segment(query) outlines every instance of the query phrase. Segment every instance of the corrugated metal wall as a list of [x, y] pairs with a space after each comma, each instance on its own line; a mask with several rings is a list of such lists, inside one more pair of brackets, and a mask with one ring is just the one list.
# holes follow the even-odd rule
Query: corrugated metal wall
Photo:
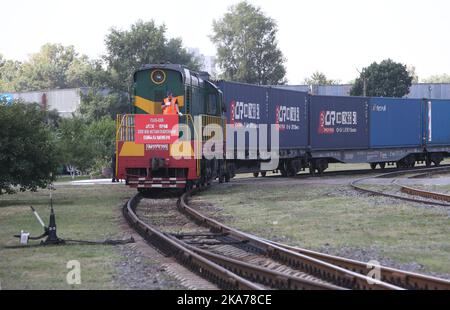
[[56, 109], [62, 117], [71, 117], [72, 113], [76, 112], [81, 102], [80, 89], [61, 89], [59, 90], [40, 91], [17, 93], [13, 93], [11, 94], [14, 99], [21, 99], [26, 102], [34, 103], [38, 103], [42, 106], [46, 105], [50, 111], [51, 110]]

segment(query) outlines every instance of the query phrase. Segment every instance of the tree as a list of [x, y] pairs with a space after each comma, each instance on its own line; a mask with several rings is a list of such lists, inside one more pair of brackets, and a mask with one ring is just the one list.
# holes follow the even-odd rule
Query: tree
[[115, 142], [116, 130], [115, 121], [108, 117], [104, 117], [98, 121], [92, 123], [88, 126], [87, 131], [92, 142], [94, 147], [95, 153], [95, 157], [101, 159], [106, 160], [110, 160], [111, 156], [115, 149]]
[[282, 53], [278, 47], [276, 38], [277, 30], [276, 22], [272, 19], [264, 15], [260, 8], [255, 7], [245, 2], [240, 2], [238, 5], [232, 6], [222, 19], [213, 21], [213, 29], [214, 33], [211, 37], [212, 42], [217, 46], [218, 63], [223, 71], [221, 77], [224, 79], [262, 85], [269, 85], [284, 84], [286, 72], [284, 65], [285, 60]]
[[8, 193], [14, 193], [18, 188], [20, 191], [31, 190], [35, 190], [38, 188], [44, 188], [54, 180], [57, 171], [59, 159], [59, 155], [56, 149], [56, 143], [55, 138], [45, 121], [46, 116], [39, 106], [34, 104], [25, 104], [16, 100], [13, 104], [9, 105], [0, 104], [0, 195], [5, 192]]
[[407, 65], [407, 70], [409, 74], [412, 78], [412, 83], [419, 83], [419, 77], [416, 72], [416, 67], [411, 65], [409, 65], [408, 67]]
[[16, 61], [8, 60], [0, 69], [0, 78], [6, 90], [13, 91], [29, 91], [47, 89], [73, 88], [91, 86], [96, 75], [96, 70], [100, 69], [96, 62], [88, 60], [88, 57], [83, 55], [79, 56], [76, 52], [73, 46], [63, 46], [60, 44], [51, 44], [49, 43], [42, 46], [39, 52], [30, 56], [28, 60], [22, 63]]
[[153, 20], [146, 22], [139, 20], [135, 24], [131, 25], [131, 29], [124, 31], [112, 28], [106, 37], [105, 41], [107, 52], [104, 58], [115, 79], [112, 83], [114, 84], [114, 89], [127, 92], [132, 81], [132, 75], [135, 70], [146, 64], [171, 62], [185, 65], [194, 70], [198, 69], [199, 65], [195, 58], [183, 48], [181, 39], [168, 39], [166, 35], [166, 29], [165, 25], [157, 26]]
[[314, 72], [310, 78], [306, 78], [303, 82], [307, 85], [335, 85], [339, 83], [339, 81], [337, 80], [329, 80], [324, 73], [317, 71], [315, 72]]
[[364, 88], [366, 88], [366, 96], [395, 97], [402, 97], [409, 93], [409, 89], [412, 83], [413, 78], [408, 71], [406, 65], [392, 61], [391, 59], [384, 60], [379, 64], [375, 62], [368, 67], [363, 69], [360, 75], [356, 80], [350, 92], [350, 95], [355, 96], [359, 96], [364, 95]]
[[91, 88], [87, 93], [81, 94], [81, 101], [79, 109], [80, 114], [89, 122], [93, 122], [98, 121], [104, 117], [108, 115], [111, 119], [115, 119], [117, 114], [124, 114], [129, 113], [129, 105], [127, 96], [125, 94], [116, 92], [104, 89], [103, 90], [94, 88]]
[[59, 149], [62, 157], [62, 161], [67, 167], [73, 178], [77, 170], [83, 172], [87, 171], [93, 164], [95, 160], [94, 156], [95, 152], [95, 148], [92, 140], [88, 132], [86, 123], [83, 119], [74, 115], [73, 118], [63, 119], [60, 123], [58, 133], [59, 142], [58, 143]]
[[17, 78], [21, 75], [21, 63], [17, 61], [9, 60], [4, 59], [0, 53], [0, 92], [11, 92], [16, 91]]
[[442, 74], [438, 75], [433, 75], [423, 80], [422, 82], [427, 83], [450, 83], [450, 75], [446, 74]]

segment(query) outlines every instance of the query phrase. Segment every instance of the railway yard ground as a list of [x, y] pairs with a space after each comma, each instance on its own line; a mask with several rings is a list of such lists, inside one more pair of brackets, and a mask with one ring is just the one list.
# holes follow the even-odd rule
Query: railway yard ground
[[[366, 176], [362, 174], [350, 175], [336, 175], [332, 174], [321, 177], [310, 177], [301, 174], [297, 177], [289, 179], [270, 174], [265, 178], [256, 179], [245, 174], [225, 184], [218, 184], [193, 196], [190, 201], [190, 205], [204, 214], [234, 228], [274, 241], [366, 262], [370, 260], [377, 260], [383, 265], [401, 269], [450, 279], [450, 247], [449, 208], [402, 201], [385, 197], [373, 196], [355, 191], [348, 185], [352, 180]], [[58, 247], [41, 247], [18, 249], [6, 249], [1, 246], [18, 244], [12, 236], [24, 229], [37, 236], [43, 231], [30, 211], [28, 206], [33, 205], [47, 224], [48, 218], [48, 190], [41, 190], [35, 193], [26, 192], [0, 197], [0, 284], [2, 289], [72, 289], [66, 282], [66, 263], [71, 260], [79, 260], [82, 268], [82, 284], [74, 288], [87, 289], [165, 289], [216, 288], [201, 279], [193, 279], [189, 272], [146, 244], [126, 223], [121, 212], [122, 204], [136, 192], [121, 185], [105, 185], [73, 186], [70, 180], [65, 179], [57, 184], [53, 195], [59, 236], [63, 238], [91, 240], [123, 239], [133, 235], [137, 243], [117, 246], [101, 245], [70, 245]], [[450, 185], [419, 185], [414, 187], [446, 193], [450, 192]], [[367, 169], [367, 165], [333, 165], [330, 170], [351, 169]], [[183, 222], [178, 229], [176, 221], [171, 230], [183, 232]], [[375, 184], [370, 186], [382, 188], [388, 186]], [[185, 282], [185, 276], [191, 279]]]
[[[22, 228], [35, 236], [42, 234], [42, 229], [30, 211], [29, 206], [34, 206], [46, 224], [48, 223], [49, 205], [49, 190], [41, 190], [35, 193], [28, 192], [2, 196], [0, 202], [0, 281], [2, 289], [131, 289], [138, 288], [155, 289], [164, 288], [171, 289], [184, 288], [175, 277], [163, 270], [164, 257], [153, 250], [142, 245], [142, 241], [136, 235], [137, 243], [117, 246], [103, 245], [74, 245], [41, 247], [18, 249], [6, 249], [1, 246], [17, 245], [18, 241], [11, 235], [19, 233]], [[122, 185], [109, 185], [77, 186], [57, 184], [53, 197], [58, 229], [58, 236], [62, 238], [88, 240], [121, 239], [127, 238], [133, 233], [122, 218], [121, 205], [135, 192]], [[72, 260], [79, 260], [81, 269], [81, 285], [69, 286], [66, 281], [66, 275], [70, 271], [65, 264]], [[146, 255], [142, 256], [138, 249], [145, 247]]]

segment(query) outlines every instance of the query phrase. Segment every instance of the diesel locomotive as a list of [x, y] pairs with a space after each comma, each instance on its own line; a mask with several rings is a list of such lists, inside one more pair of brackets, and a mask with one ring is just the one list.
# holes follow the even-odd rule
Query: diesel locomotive
[[[221, 136], [223, 141], [219, 142], [224, 145], [226, 119], [224, 115], [225, 109], [222, 92], [209, 79], [207, 75], [194, 72], [180, 65], [170, 64], [144, 66], [134, 73], [131, 100], [132, 110], [131, 114], [117, 116], [116, 152], [116, 174], [117, 178], [126, 180], [127, 185], [140, 189], [163, 188], [190, 188], [194, 186], [203, 186], [208, 184], [214, 179], [228, 182], [233, 175], [224, 157], [207, 158], [201, 154], [202, 146], [214, 135]], [[146, 115], [151, 117], [150, 122], [161, 120], [164, 124], [167, 119], [175, 119], [176, 126], [175, 141], [164, 141], [164, 135], [160, 136], [158, 130], [151, 132], [149, 138], [155, 138], [149, 143], [135, 140], [138, 129], [138, 120]], [[169, 104], [176, 104], [176, 113], [165, 113], [164, 101], [169, 97], [173, 99]], [[219, 135], [213, 131], [208, 132], [205, 128], [213, 124], [219, 126], [224, 131]], [[158, 143], [159, 138], [163, 139]]]

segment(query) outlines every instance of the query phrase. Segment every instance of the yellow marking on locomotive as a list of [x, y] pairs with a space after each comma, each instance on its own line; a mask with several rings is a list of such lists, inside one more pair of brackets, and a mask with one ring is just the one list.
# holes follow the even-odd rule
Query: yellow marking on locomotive
[[127, 142], [124, 142], [120, 151], [119, 156], [139, 157], [144, 156], [144, 144], [136, 144], [135, 142], [129, 141], [125, 141]]
[[184, 141], [180, 142], [177, 142], [170, 145], [170, 156], [175, 157], [194, 157], [194, 152], [190, 141]]
[[184, 105], [184, 96], [177, 96], [176, 99], [177, 97], [177, 102], [179, 107], [183, 107]]
[[162, 114], [162, 112], [161, 103], [159, 103], [137, 96], [135, 96], [134, 105], [149, 114], [155, 115], [156, 114]]
[[[162, 114], [162, 102], [156, 102], [139, 96], [135, 96], [134, 103], [135, 106], [148, 113], [149, 114], [153, 115]], [[178, 105], [180, 108], [184, 106], [184, 96], [176, 96]]]

